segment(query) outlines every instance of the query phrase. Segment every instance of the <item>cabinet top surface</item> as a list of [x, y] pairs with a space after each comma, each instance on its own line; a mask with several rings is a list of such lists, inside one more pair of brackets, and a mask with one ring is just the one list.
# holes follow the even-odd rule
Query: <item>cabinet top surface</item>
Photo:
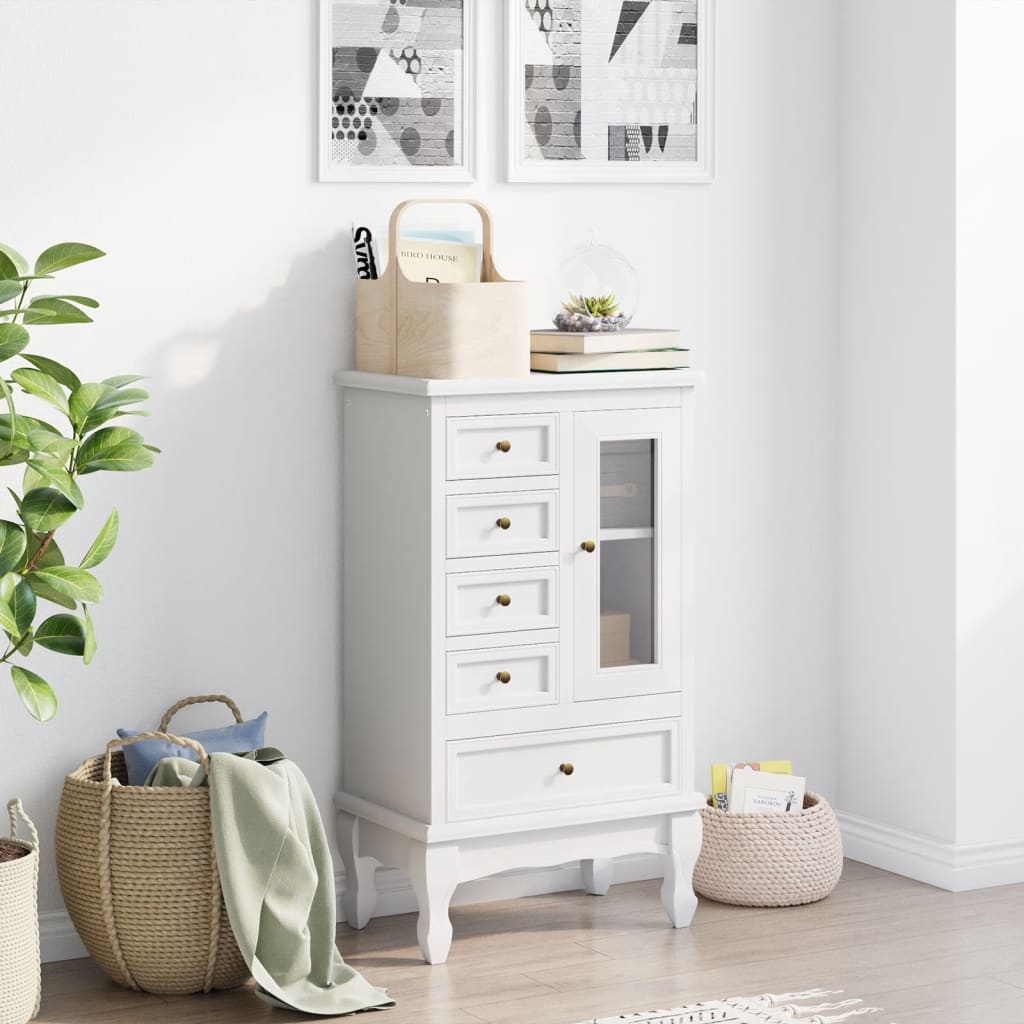
[[355, 370], [337, 371], [334, 380], [338, 386], [425, 396], [481, 395], [486, 394], [533, 394], [663, 388], [693, 388], [704, 381], [704, 373], [691, 369], [677, 370], [606, 372], [567, 374], [530, 373], [529, 377], [484, 379], [427, 379], [397, 375], [369, 373]]

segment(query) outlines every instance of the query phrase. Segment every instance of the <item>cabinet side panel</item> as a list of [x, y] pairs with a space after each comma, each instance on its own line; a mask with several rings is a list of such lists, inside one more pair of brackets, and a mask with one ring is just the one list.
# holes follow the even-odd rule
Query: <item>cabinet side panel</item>
[[423, 821], [430, 821], [431, 600], [430, 399], [354, 389], [344, 390], [343, 577], [343, 659], [342, 788], [346, 792]]

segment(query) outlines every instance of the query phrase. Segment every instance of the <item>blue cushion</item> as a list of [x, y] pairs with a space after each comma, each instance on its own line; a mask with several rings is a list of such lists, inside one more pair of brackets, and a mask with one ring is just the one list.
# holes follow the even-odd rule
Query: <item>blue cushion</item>
[[[254, 719], [217, 728], [180, 734], [200, 743], [207, 753], [241, 753], [263, 747], [267, 712]], [[143, 785], [156, 763], [166, 757], [182, 757], [198, 762], [198, 756], [189, 748], [161, 740], [144, 740], [125, 747], [123, 751], [130, 785]], [[138, 735], [138, 731], [117, 729], [118, 738], [124, 739]]]

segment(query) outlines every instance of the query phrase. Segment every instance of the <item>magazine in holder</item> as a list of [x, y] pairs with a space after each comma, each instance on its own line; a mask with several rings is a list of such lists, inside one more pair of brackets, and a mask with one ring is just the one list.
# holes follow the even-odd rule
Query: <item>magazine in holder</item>
[[[356, 368], [363, 371], [438, 379], [520, 377], [530, 374], [530, 333], [527, 311], [527, 284], [505, 279], [494, 266], [492, 219], [486, 206], [474, 200], [425, 199], [400, 202], [390, 217], [387, 267], [380, 279], [356, 281]], [[477, 210], [482, 222], [481, 281], [468, 283], [420, 283], [407, 278], [400, 267], [398, 253], [400, 220], [408, 208], [419, 203], [445, 203], [463, 202]]]

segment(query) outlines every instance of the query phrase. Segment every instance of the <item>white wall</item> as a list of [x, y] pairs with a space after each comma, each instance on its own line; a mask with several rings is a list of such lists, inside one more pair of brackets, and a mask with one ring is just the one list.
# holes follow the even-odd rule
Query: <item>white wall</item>
[[1020, 390], [1024, 374], [1024, 297], [1021, 240], [1024, 235], [1024, 124], [1019, 113], [1024, 78], [1018, 44], [1024, 33], [1024, 5], [1004, 0], [959, 0], [957, 12], [957, 506], [957, 839], [962, 845], [1024, 839], [1024, 803], [1006, 798], [1005, 779], [1017, 773], [1024, 708], [1024, 413]]
[[[130, 0], [0, 0], [0, 203], [5, 240], [32, 253], [64, 238], [94, 242], [111, 256], [66, 278], [105, 301], [96, 327], [53, 329], [48, 350], [94, 377], [137, 370], [152, 374], [151, 439], [165, 449], [157, 467], [143, 476], [89, 481], [86, 537], [114, 501], [123, 513], [121, 545], [102, 573], [109, 596], [96, 614], [101, 650], [92, 666], [42, 657], [40, 670], [57, 684], [63, 705], [56, 721], [43, 727], [26, 720], [9, 685], [0, 683], [0, 794], [20, 793], [49, 840], [62, 775], [81, 758], [99, 750], [116, 725], [153, 725], [163, 708], [185, 692], [228, 691], [251, 713], [270, 709], [270, 738], [302, 762], [326, 811], [338, 768], [338, 408], [330, 373], [352, 363], [352, 266], [346, 235], [353, 218], [380, 225], [395, 202], [413, 192], [459, 194], [459, 189], [316, 184], [314, 139], [316, 22], [312, 0], [183, 0], [153, 4]], [[566, 249], [593, 227], [632, 258], [646, 283], [642, 322], [683, 326], [708, 377], [701, 415], [699, 782], [711, 759], [792, 756], [814, 786], [831, 795], [836, 789], [833, 566], [836, 363], [836, 3], [832, 0], [725, 0], [719, 5], [718, 180], [708, 186], [511, 186], [501, 183], [500, 5], [484, 0], [481, 6], [481, 174], [473, 191], [493, 206], [503, 269], [542, 282]], [[40, 901], [45, 909], [60, 905], [48, 856]]]
[[955, 239], [954, 122], [955, 12], [953, 0], [859, 0], [840, 4], [840, 161], [839, 522], [840, 806], [848, 813], [939, 840], [954, 840], [955, 534]]

